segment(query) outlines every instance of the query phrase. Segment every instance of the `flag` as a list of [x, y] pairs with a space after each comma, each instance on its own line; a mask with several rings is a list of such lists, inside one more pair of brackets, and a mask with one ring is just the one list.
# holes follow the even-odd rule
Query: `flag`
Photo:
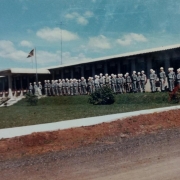
[[34, 50], [35, 49], [31, 50], [27, 57], [28, 58], [33, 56], [34, 54]]

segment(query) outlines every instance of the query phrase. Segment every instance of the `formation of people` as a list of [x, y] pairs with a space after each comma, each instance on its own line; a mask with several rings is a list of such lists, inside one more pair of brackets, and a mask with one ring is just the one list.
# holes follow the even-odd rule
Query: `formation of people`
[[[120, 94], [134, 92], [134, 93], [141, 92], [145, 92], [145, 87], [147, 83], [147, 77], [144, 71], [139, 72], [133, 71], [131, 76], [128, 72], [123, 76], [123, 74], [117, 74], [119, 75], [111, 74], [112, 75], [105, 74], [105, 77], [101, 72], [100, 75], [95, 75], [95, 77], [89, 77], [87, 81], [84, 77], [81, 77], [81, 79], [71, 79], [65, 78], [67, 79], [51, 80], [46, 80], [44, 81], [44, 85], [43, 87], [40, 81], [38, 84], [35, 81], [32, 85], [32, 83], [29, 84], [29, 93], [32, 94], [38, 95], [42, 95], [42, 90], [44, 95], [48, 96], [71, 95], [81, 95], [90, 94], [94, 92], [96, 90], [105, 86], [107, 86], [112, 89], [113, 93], [122, 93]], [[161, 92], [165, 91], [165, 86], [166, 80], [167, 78], [168, 82], [169, 91], [173, 91], [175, 84], [175, 82], [180, 85], [180, 67], [177, 71], [177, 76], [171, 67], [168, 69], [168, 73], [166, 76], [166, 74], [163, 67], [162, 68], [161, 66], [160, 71], [158, 76], [153, 69], [150, 69], [150, 75], [149, 79], [151, 90], [151, 92], [156, 92], [156, 82], [159, 81], [160, 83], [160, 88]]]

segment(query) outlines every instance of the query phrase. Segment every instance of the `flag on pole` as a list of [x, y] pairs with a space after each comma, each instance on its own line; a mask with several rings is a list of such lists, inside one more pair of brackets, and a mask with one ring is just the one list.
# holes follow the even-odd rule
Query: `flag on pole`
[[27, 57], [28, 58], [34, 56], [34, 50], [35, 49], [31, 50]]

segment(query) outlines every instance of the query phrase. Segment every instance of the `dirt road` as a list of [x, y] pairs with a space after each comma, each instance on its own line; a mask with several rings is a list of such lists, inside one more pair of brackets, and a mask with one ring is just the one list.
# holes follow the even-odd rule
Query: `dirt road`
[[39, 156], [32, 157], [6, 161], [0, 161], [0, 179], [5, 180], [10, 180], [14, 179], [21, 180], [132, 180], [180, 180], [180, 129], [175, 129], [173, 130], [166, 130], [151, 134], [128, 138], [124, 138], [117, 136], [104, 139], [104, 141], [98, 143], [67, 151], [49, 153]]

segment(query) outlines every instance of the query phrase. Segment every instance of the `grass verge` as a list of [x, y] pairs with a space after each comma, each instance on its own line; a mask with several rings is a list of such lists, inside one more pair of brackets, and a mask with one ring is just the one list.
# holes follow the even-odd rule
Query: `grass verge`
[[168, 93], [138, 93], [136, 94], [130, 94], [116, 95], [116, 100], [114, 104], [110, 105], [93, 105], [88, 103], [89, 96], [76, 96], [48, 97], [40, 99], [37, 106], [29, 106], [25, 99], [12, 106], [0, 108], [0, 129], [5, 128], [30, 125], [38, 124], [55, 122], [60, 121], [73, 119], [90, 117], [97, 116], [120, 113], [133, 111], [147, 109], [171, 106], [176, 104], [168, 102]]

